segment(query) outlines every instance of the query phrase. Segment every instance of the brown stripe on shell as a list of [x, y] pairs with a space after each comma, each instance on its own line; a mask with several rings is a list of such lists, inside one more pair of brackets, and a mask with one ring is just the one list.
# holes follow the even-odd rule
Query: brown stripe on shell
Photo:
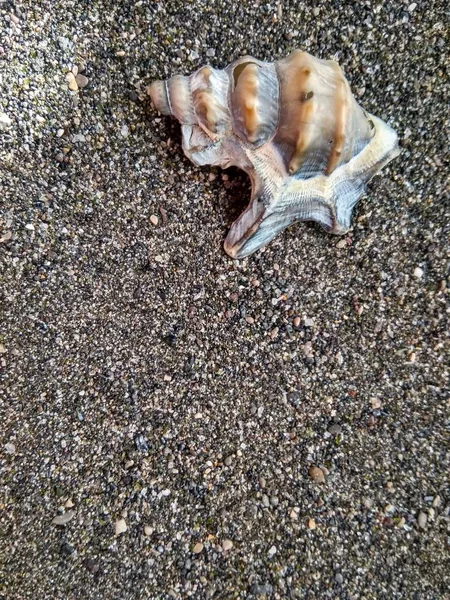
[[[327, 175], [331, 174], [340, 162], [342, 153], [344, 149], [346, 140], [346, 132], [349, 108], [348, 103], [348, 96], [346, 80], [342, 79], [336, 83], [335, 119], [335, 129], [333, 139], [333, 143], [329, 157], [325, 173]], [[340, 68], [336, 65], [337, 69], [341, 72]]]
[[233, 74], [234, 85], [233, 98], [241, 113], [246, 133], [247, 140], [251, 143], [256, 142], [261, 121], [259, 113], [259, 101], [258, 96], [259, 88], [258, 75], [259, 67], [254, 63], [249, 62], [237, 66]]

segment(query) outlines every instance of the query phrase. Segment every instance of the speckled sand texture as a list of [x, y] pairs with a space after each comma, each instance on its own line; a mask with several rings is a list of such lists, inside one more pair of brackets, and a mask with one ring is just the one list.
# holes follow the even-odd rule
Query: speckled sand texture
[[[439, 600], [449, 598], [448, 383], [448, 240], [450, 219], [448, 189], [448, 66], [445, 2], [293, 2], [46, 0], [11, 2], [0, 1], [0, 600], [331, 599]], [[143, 93], [149, 82], [180, 72], [187, 74], [209, 60], [220, 68], [246, 52], [265, 60], [280, 59], [296, 47], [340, 62], [363, 108], [383, 118], [399, 132], [402, 154], [374, 179], [356, 211], [353, 228], [345, 238], [332, 237], [313, 224], [296, 224], [255, 256], [235, 263], [221, 249], [227, 230], [248, 199], [249, 185], [243, 173], [195, 167], [181, 153], [179, 125], [156, 114]]]

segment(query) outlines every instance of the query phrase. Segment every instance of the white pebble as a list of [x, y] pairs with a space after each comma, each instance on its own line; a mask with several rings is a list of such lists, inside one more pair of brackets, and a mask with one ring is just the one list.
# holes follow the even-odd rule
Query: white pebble
[[115, 535], [119, 535], [127, 531], [127, 525], [125, 519], [122, 518], [122, 519], [117, 520], [115, 524]]
[[277, 551], [277, 550], [276, 546], [273, 545], [268, 551], [268, 556], [271, 557], [275, 555]]
[[420, 512], [418, 516], [418, 524], [421, 529], [425, 529], [427, 524], [428, 516], [425, 512]]
[[413, 275], [417, 278], [419, 279], [420, 278], [423, 276], [424, 272], [420, 267], [416, 267], [413, 272]]
[[0, 112], [0, 129], [9, 127], [12, 123], [12, 120], [4, 112]]
[[233, 546], [233, 542], [229, 539], [225, 539], [222, 543], [222, 547], [223, 551], [227, 551], [231, 549]]

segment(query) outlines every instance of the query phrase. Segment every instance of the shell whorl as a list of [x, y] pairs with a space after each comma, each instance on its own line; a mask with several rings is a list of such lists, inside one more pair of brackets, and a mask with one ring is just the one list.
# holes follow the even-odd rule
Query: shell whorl
[[183, 148], [187, 156], [197, 165], [239, 166], [250, 175], [253, 187], [250, 206], [233, 225], [225, 245], [227, 252], [234, 257], [246, 256], [272, 239], [277, 232], [296, 220], [315, 220], [332, 233], [343, 233], [349, 228], [352, 209], [364, 191], [365, 183], [383, 166], [398, 154], [397, 136], [386, 124], [365, 112], [357, 103], [339, 65], [333, 61], [319, 59], [297, 49], [287, 57], [274, 63], [263, 62], [250, 56], [240, 58], [221, 70], [206, 65], [189, 76], [176, 75], [167, 81], [156, 81], [149, 86], [149, 94], [160, 113], [174, 115], [182, 123]]

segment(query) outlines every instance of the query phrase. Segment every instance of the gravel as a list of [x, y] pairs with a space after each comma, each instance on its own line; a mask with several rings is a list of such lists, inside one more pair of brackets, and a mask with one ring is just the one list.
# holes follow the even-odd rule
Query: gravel
[[[6, 600], [224, 598], [442, 599], [448, 595], [449, 466], [447, 389], [449, 364], [448, 345], [448, 102], [445, 2], [330, 3], [326, 2], [133, 2], [15, 1], [0, 2], [0, 485], [0, 596]], [[224, 235], [249, 198], [249, 184], [242, 172], [194, 167], [181, 153], [179, 125], [157, 114], [146, 99], [145, 88], [152, 80], [192, 71], [208, 61], [219, 67], [246, 53], [268, 60], [281, 58], [296, 47], [339, 61], [364, 108], [389, 122], [399, 133], [403, 153], [372, 181], [344, 240], [337, 240], [312, 224], [296, 224], [256, 255], [235, 263], [222, 250]], [[323, 481], [318, 485], [309, 475], [312, 466], [321, 470]]]

